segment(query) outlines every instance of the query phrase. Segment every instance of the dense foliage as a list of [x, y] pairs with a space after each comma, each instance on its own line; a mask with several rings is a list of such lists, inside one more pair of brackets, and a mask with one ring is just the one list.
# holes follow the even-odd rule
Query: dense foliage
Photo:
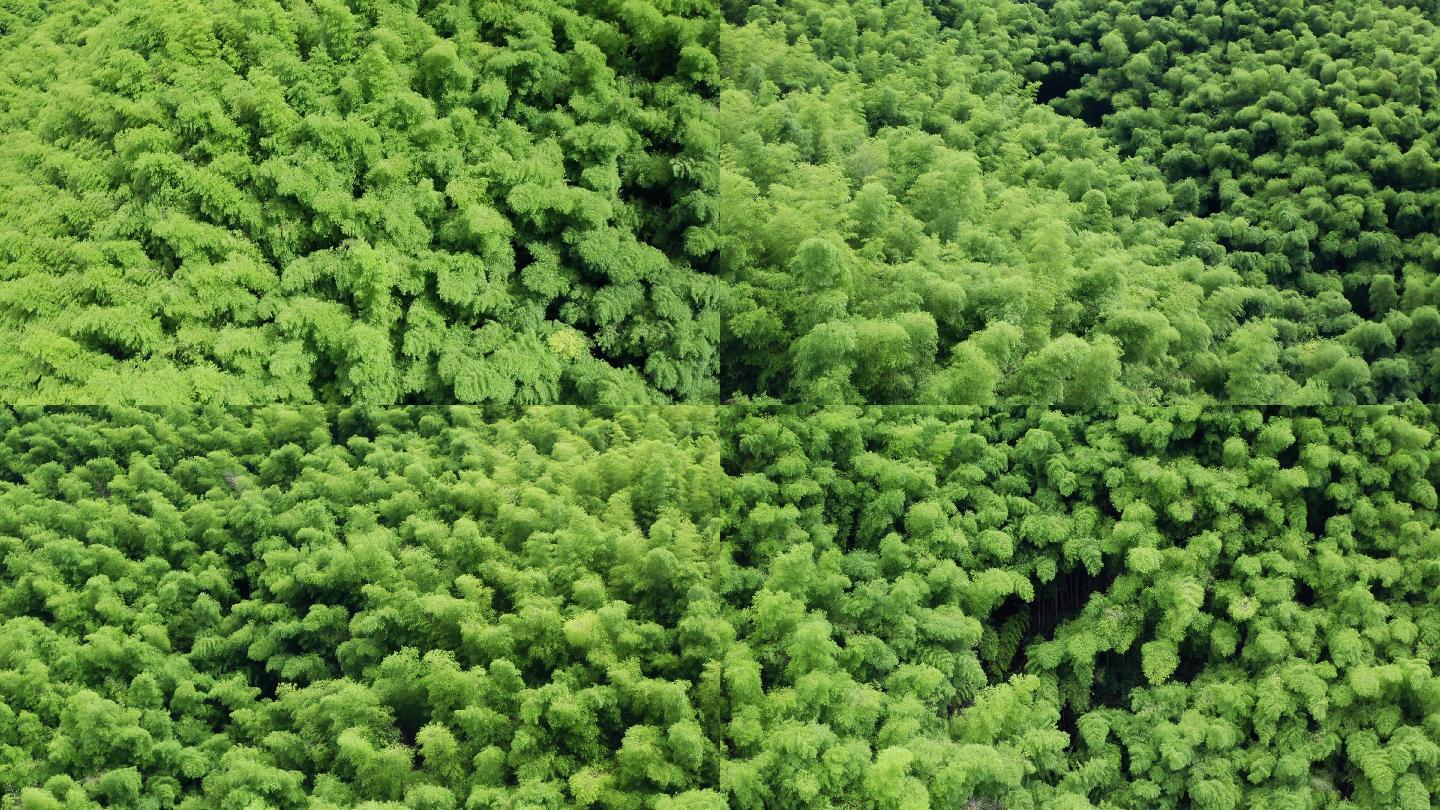
[[[730, 545], [752, 562], [750, 610], [775, 629], [750, 644], [760, 659], [773, 730], [755, 785], [808, 784], [812, 794], [771, 795], [772, 806], [1083, 808], [1426, 808], [1440, 787], [1440, 681], [1434, 671], [1440, 638], [1440, 529], [1436, 509], [1440, 454], [1435, 415], [1424, 408], [1272, 411], [1193, 408], [1144, 409], [1107, 418], [1050, 412], [936, 411], [898, 408], [739, 418], [726, 443], [738, 506]], [[868, 781], [884, 761], [891, 783], [882, 791]], [[875, 751], [874, 765], [858, 768], [854, 751]]]
[[1168, 218], [1197, 217], [1229, 254], [1215, 262], [1259, 283], [1302, 291], [1311, 305], [1291, 317], [1299, 328], [1339, 337], [1369, 363], [1377, 395], [1401, 397], [1440, 394], [1436, 349], [1440, 331], [1440, 242], [1435, 234], [1440, 173], [1433, 156], [1440, 151], [1437, 71], [1440, 67], [1440, 20], [1420, 5], [1356, 0], [1318, 4], [1279, 0], [1166, 2], [1043, 2], [1031, 54], [1042, 92], [1057, 108], [1098, 125], [1123, 151], [1163, 170], [1174, 199]]
[[1200, 316], [1199, 263], [1179, 262], [1181, 244], [1155, 215], [1171, 202], [1160, 176], [1131, 176], [1101, 138], [1081, 123], [1034, 104], [1015, 73], [988, 67], [996, 60], [973, 31], [949, 32], [916, 2], [795, 2], [727, 4], [728, 20], [745, 24], [722, 35], [721, 154], [721, 271], [735, 286], [722, 331], [722, 381], [728, 393], [765, 393], [805, 401], [982, 402], [1008, 395], [1087, 406], [1129, 396], [1150, 399], [1195, 388], [1180, 365], [1210, 361], [1221, 384], [1227, 371], [1215, 357], [1220, 337]]
[[6, 3], [0, 11], [0, 331], [0, 393], [8, 402], [259, 402], [290, 400], [441, 403], [713, 401], [716, 396], [717, 282], [710, 272], [717, 189], [714, 165], [715, 12], [706, 0], [312, 0], [69, 0], [57, 3]]
[[601, 414], [556, 407], [488, 421], [476, 409], [181, 411], [24, 411], [0, 417], [0, 808], [689, 808], [1316, 808], [1429, 807], [1440, 790], [1440, 516], [1440, 422], [1417, 407], [1281, 410], [1146, 408], [1101, 416], [1032, 409], [756, 410], [671, 407]]
[[16, 0], [0, 3], [0, 636], [0, 810], [541, 810], [822, 810], [1338, 810], [1430, 808], [1440, 794], [1440, 412], [1421, 403], [1440, 393], [1439, 20], [1431, 9], [1389, 0], [201, 0]]
[[1195, 403], [1342, 405], [1429, 399], [1440, 393], [1439, 142], [1440, 20], [1420, 5], [1382, 0], [1041, 0], [84, 0], [9, 3], [0, 9], [0, 334], [0, 398], [25, 403], [339, 402], [623, 405], [762, 397], [809, 404], [984, 404], [1011, 401], [1085, 407]]
[[1346, 404], [1433, 397], [1440, 389], [1440, 321], [1435, 208], [1437, 23], [1420, 7], [1377, 0], [1315, 3], [1269, 0], [966, 2], [955, 0], [762, 0], [723, 4], [730, 28], [722, 34], [722, 269], [736, 286], [722, 333], [722, 385], [726, 392], [813, 402], [981, 402], [1010, 399], [1080, 405], [1189, 401]]
[[723, 492], [713, 411], [676, 408], [602, 418], [571, 410], [543, 409], [517, 421], [484, 421], [474, 409], [335, 413], [317, 408], [208, 415], [63, 412], [4, 415], [0, 458], [0, 804], [3, 808], [348, 808], [559, 807], [600, 802], [613, 807], [720, 808], [713, 789], [652, 803], [661, 794], [715, 781], [716, 741], [703, 727], [698, 685], [707, 650], [686, 640], [709, 632], [716, 601], [703, 593], [714, 577]]

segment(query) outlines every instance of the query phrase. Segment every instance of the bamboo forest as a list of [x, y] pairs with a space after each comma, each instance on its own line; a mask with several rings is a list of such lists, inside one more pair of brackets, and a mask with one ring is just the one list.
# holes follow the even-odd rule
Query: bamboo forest
[[1440, 5], [1405, 0], [0, 0], [0, 810], [1425, 810], [1440, 803]]

